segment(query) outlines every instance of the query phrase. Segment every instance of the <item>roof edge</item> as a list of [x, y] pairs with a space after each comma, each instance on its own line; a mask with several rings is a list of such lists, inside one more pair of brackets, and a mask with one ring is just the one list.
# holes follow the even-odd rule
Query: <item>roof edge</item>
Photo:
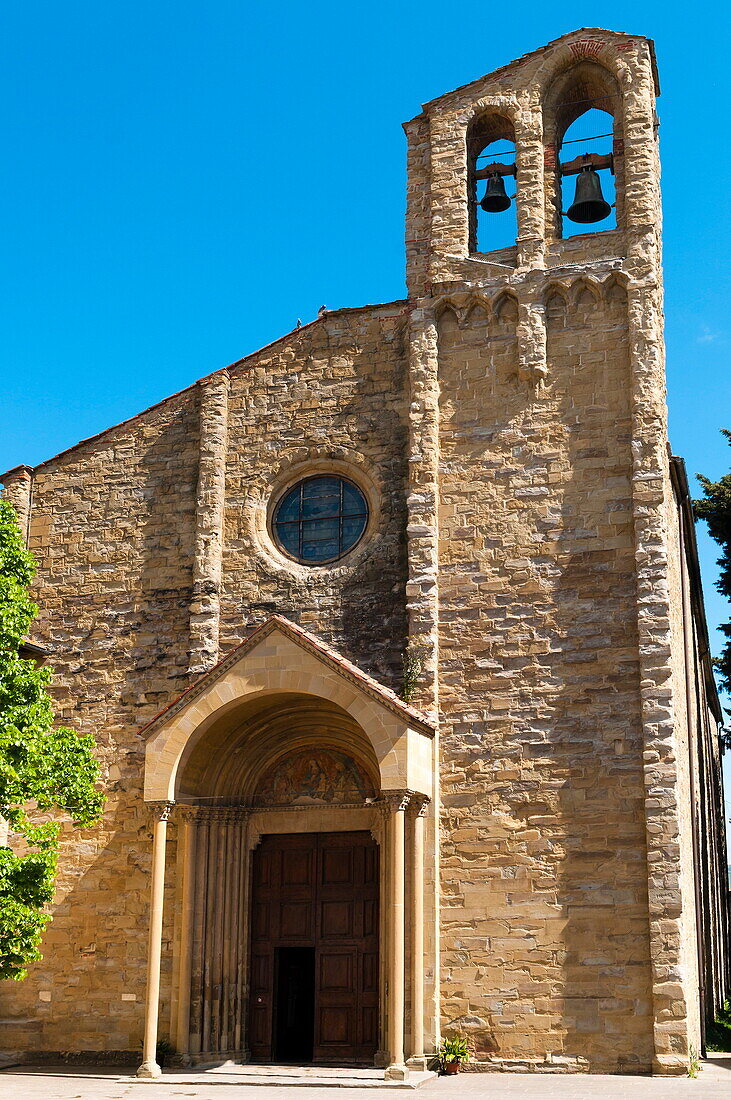
[[400, 698], [391, 690], [307, 630], [281, 615], [275, 614], [253, 629], [245, 638], [210, 669], [201, 675], [186, 689], [172, 700], [140, 729], [140, 733], [147, 733], [166, 718], [171, 718], [203, 693], [208, 683], [212, 684], [249, 651], [274, 631], [278, 630], [300, 645], [325, 664], [338, 666], [339, 673], [384, 706], [432, 736], [435, 731], [435, 721]]
[[408, 304], [411, 299], [405, 298], [389, 302], [327, 310], [324, 314], [248, 353], [243, 357], [211, 372], [127, 418], [75, 443], [34, 466], [19, 464], [0, 475], [0, 483], [7, 476], [23, 469], [32, 473], [84, 447], [96, 442], [112, 432], [128, 428], [141, 418], [189, 392], [223, 372], [245, 367], [249, 360], [320, 324], [335, 316], [381, 309]]
[[581, 27], [570, 31], [492, 70], [466, 83], [439, 95], [423, 103], [421, 112], [403, 124], [405, 128], [439, 102], [457, 93], [461, 93], [475, 85], [503, 73], [507, 70], [545, 52], [578, 34], [590, 34], [595, 33], [613, 35], [625, 39], [635, 39], [648, 43], [656, 95], [660, 96], [660, 89], [654, 40], [640, 34], [635, 34], [598, 27]]

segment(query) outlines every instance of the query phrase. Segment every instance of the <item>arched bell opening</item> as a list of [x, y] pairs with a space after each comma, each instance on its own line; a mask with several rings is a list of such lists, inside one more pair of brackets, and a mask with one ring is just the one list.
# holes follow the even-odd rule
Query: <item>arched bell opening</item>
[[622, 98], [618, 83], [611, 73], [595, 62], [585, 61], [564, 72], [553, 83], [544, 101], [544, 137], [546, 144], [546, 206], [550, 229], [549, 236], [563, 238], [615, 229], [623, 225], [624, 181], [624, 155]]
[[515, 135], [512, 121], [501, 115], [489, 112], [477, 116], [469, 126], [467, 135], [468, 171], [469, 247], [471, 253], [486, 253], [513, 246], [517, 236], [515, 165], [516, 160]]

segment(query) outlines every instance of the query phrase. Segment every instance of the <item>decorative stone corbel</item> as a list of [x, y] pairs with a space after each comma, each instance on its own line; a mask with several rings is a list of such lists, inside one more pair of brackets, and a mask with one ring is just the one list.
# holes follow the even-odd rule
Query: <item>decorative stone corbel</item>
[[538, 392], [547, 378], [547, 365], [545, 309], [541, 299], [519, 300], [519, 318], [517, 327], [518, 345], [518, 375], [520, 379], [526, 381]]

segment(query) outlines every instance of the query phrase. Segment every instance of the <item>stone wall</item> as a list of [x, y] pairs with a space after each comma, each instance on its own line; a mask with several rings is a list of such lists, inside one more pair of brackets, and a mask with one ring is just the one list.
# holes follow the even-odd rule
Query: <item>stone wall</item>
[[[276, 611], [314, 632], [391, 688], [400, 689], [406, 633], [405, 590], [406, 555], [405, 510], [407, 408], [405, 346], [405, 302], [390, 307], [334, 312], [286, 342], [247, 359], [245, 372], [233, 372], [229, 400], [229, 455], [227, 464], [221, 626], [221, 643], [224, 650]], [[370, 500], [373, 529], [345, 564], [313, 570], [295, 564], [277, 552], [267, 530], [271, 501], [290, 482], [321, 469], [337, 469], [356, 478]]]
[[[108, 800], [102, 827], [67, 837], [62, 849], [54, 918], [44, 938], [44, 961], [32, 967], [27, 982], [0, 990], [2, 1017], [11, 1050], [139, 1051], [142, 1036], [152, 822], [142, 798], [144, 740], [139, 729], [191, 682], [189, 678], [234, 646], [275, 610], [315, 631], [389, 686], [399, 689], [405, 636], [405, 537], [406, 418], [403, 305], [336, 313], [104, 434], [33, 470], [30, 545], [40, 564], [34, 595], [42, 610], [33, 636], [49, 648], [56, 673], [53, 692], [59, 720], [96, 736]], [[361, 553], [347, 564], [311, 572], [278, 554], [267, 531], [267, 504], [292, 469], [311, 470], [334, 464], [360, 478], [377, 502], [373, 528]], [[170, 829], [161, 1022], [168, 1027], [174, 930], [175, 824]], [[24, 467], [8, 480], [9, 496], [29, 497]]]
[[549, 373], [539, 396], [519, 377], [515, 305], [505, 298], [490, 312], [479, 304], [457, 316], [448, 308], [439, 320], [441, 416], [440, 541], [440, 630], [444, 829], [442, 873], [443, 1005], [446, 1026], [466, 1026], [476, 1041], [479, 1057], [499, 1063], [560, 1061], [634, 1071], [648, 1070], [652, 1059], [642, 749], [636, 628], [626, 296], [620, 284], [609, 282], [599, 293], [579, 280], [567, 294], [551, 291], [546, 305]]
[[25, 983], [5, 983], [0, 996], [6, 1050], [133, 1050], [139, 1047], [146, 964], [151, 823], [142, 799], [144, 744], [138, 729], [172, 696], [186, 686], [197, 464], [197, 391], [193, 389], [34, 470], [29, 544], [40, 565], [33, 593], [41, 609], [34, 633], [50, 651], [49, 663], [56, 671], [53, 688], [58, 719], [96, 737], [108, 803], [99, 829], [64, 834], [53, 918], [44, 936], [44, 960], [32, 967]]
[[[692, 959], [696, 936], [691, 866], [685, 821], [690, 793], [677, 622], [680, 590], [671, 560], [677, 555], [667, 443], [662, 317], [661, 222], [655, 99], [658, 89], [652, 42], [633, 36], [584, 28], [428, 104], [406, 127], [410, 145], [407, 226], [408, 287], [421, 316], [441, 319], [439, 365], [426, 344], [411, 364], [422, 392], [441, 386], [428, 453], [419, 456], [422, 468], [439, 467], [439, 519], [426, 517], [438, 546], [438, 583], [422, 594], [411, 622], [431, 624], [431, 643], [438, 655], [433, 687], [423, 684], [424, 700], [437, 693], [442, 711], [444, 818], [443, 888], [455, 895], [443, 894], [443, 951], [456, 970], [443, 967], [445, 1016], [473, 1031], [485, 1063], [553, 1066], [557, 1052], [594, 1070], [645, 1069], [682, 1074], [699, 1034], [697, 980]], [[546, 888], [571, 912], [588, 892], [592, 929], [572, 953], [562, 950], [561, 931], [551, 949], [537, 943], [530, 958], [519, 954], [516, 1008], [497, 998], [478, 1011], [483, 983], [499, 990], [515, 961], [511, 948], [496, 960], [489, 941], [479, 970], [465, 938], [485, 944], [484, 922], [495, 913], [489, 889], [497, 877], [482, 846], [507, 843], [493, 816], [491, 799], [510, 810], [511, 836], [525, 768], [532, 774], [524, 803], [538, 802], [534, 851], [526, 851], [525, 894], [502, 892], [535, 906], [546, 844], [560, 804], [553, 776], [572, 808], [563, 817], [567, 833]], [[557, 165], [562, 122], [594, 96], [613, 107], [618, 229], [561, 240]], [[508, 120], [516, 135], [518, 233], [515, 248], [487, 255], [470, 253], [471, 127], [493, 115]], [[604, 879], [620, 919], [622, 946], [591, 953]], [[578, 695], [566, 692], [567, 709], [586, 757], [561, 741], [561, 684], [570, 680]], [[580, 636], [586, 631], [587, 665], [597, 662], [599, 691], [581, 686]], [[595, 820], [580, 806], [581, 772], [605, 813]], [[554, 599], [561, 645], [546, 642], [552, 610]], [[609, 862], [584, 847], [609, 837]], [[575, 576], [574, 591], [558, 593], [564, 569]], [[534, 689], [542, 645], [547, 682]], [[582, 725], [596, 706], [602, 723], [593, 732]], [[484, 761], [479, 745], [493, 736], [495, 756]], [[543, 738], [543, 773], [531, 757]], [[619, 987], [613, 979], [619, 954], [625, 959]], [[575, 980], [586, 997], [565, 995]], [[512, 849], [505, 878], [516, 876]], [[607, 738], [616, 754], [609, 771]], [[608, 577], [601, 583], [600, 554]], [[466, 693], [473, 709], [459, 705]]]

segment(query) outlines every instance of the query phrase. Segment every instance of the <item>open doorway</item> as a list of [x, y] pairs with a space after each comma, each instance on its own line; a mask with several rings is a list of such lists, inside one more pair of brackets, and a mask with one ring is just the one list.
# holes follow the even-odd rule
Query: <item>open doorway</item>
[[315, 984], [315, 947], [278, 947], [275, 952], [276, 989], [274, 1006], [275, 1058], [277, 1062], [297, 1064], [311, 1063], [313, 1059]]

